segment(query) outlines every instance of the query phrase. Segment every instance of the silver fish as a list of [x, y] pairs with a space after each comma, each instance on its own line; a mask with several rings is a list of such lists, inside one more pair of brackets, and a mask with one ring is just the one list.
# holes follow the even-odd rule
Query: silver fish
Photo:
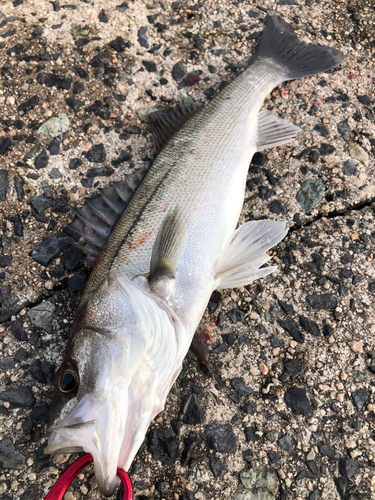
[[[302, 129], [278, 119], [269, 111], [259, 111], [266, 96], [281, 82], [329, 70], [343, 61], [343, 55], [333, 48], [300, 42], [288, 23], [270, 17], [249, 67], [173, 134], [155, 160], [112, 232], [92, 271], [80, 302], [64, 359], [55, 379], [56, 405], [45, 453], [60, 453], [85, 450], [93, 455], [97, 483], [103, 495], [111, 495], [117, 484], [116, 467], [128, 469], [143, 441], [150, 422], [164, 407], [167, 395], [181, 369], [182, 363], [213, 290], [245, 285], [274, 271], [275, 267], [262, 267], [269, 259], [267, 251], [283, 239], [286, 234], [285, 223], [266, 220], [248, 222], [236, 229], [243, 202], [248, 168], [254, 152], [280, 145], [292, 140]], [[81, 211], [81, 218], [90, 229], [88, 239], [95, 243], [107, 235]], [[103, 195], [115, 211], [116, 199]]]

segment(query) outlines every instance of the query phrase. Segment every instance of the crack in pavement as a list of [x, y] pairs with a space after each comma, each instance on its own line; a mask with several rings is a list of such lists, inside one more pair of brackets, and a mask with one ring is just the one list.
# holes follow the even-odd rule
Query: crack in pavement
[[296, 231], [302, 228], [309, 227], [318, 221], [324, 218], [327, 219], [332, 219], [337, 217], [341, 217], [351, 212], [357, 212], [372, 206], [375, 202], [375, 197], [373, 197], [367, 200], [350, 205], [348, 204], [345, 208], [331, 211], [325, 214], [320, 213], [314, 218], [304, 223], [300, 224], [296, 224], [290, 227], [288, 231], [288, 236]]

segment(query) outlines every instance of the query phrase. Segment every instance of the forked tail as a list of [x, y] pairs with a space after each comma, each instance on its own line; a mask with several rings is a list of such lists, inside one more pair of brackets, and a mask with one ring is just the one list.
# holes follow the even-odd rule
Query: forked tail
[[263, 32], [260, 42], [254, 55], [254, 59], [263, 60], [272, 59], [278, 66], [282, 67], [283, 80], [289, 80], [324, 72], [337, 66], [344, 60], [344, 55], [339, 51], [331, 47], [309, 44], [304, 43], [298, 39], [291, 26], [281, 19], [270, 17]]

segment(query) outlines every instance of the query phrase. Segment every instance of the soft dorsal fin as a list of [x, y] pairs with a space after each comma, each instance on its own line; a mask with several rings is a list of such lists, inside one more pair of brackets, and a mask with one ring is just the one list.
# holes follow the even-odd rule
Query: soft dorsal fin
[[172, 135], [181, 128], [184, 123], [200, 109], [201, 109], [202, 105], [189, 100], [176, 105], [175, 109], [167, 109], [164, 111], [158, 111], [149, 115], [149, 119], [152, 126], [151, 131], [154, 140], [154, 144], [156, 152], [159, 152]]
[[177, 267], [178, 261], [185, 247], [186, 243], [187, 231], [186, 224], [179, 210], [177, 208], [165, 216], [155, 241], [152, 252], [149, 279], [150, 284], [161, 278], [173, 278]]
[[126, 174], [123, 180], [115, 183], [111, 187], [100, 190], [100, 195], [87, 199], [82, 208], [70, 209], [76, 214], [77, 218], [71, 223], [66, 226], [68, 230], [72, 231], [85, 239], [87, 243], [83, 246], [75, 245], [88, 256], [87, 261], [93, 264], [98, 257], [114, 227], [117, 223], [139, 185], [149, 169], [145, 167], [130, 174]]

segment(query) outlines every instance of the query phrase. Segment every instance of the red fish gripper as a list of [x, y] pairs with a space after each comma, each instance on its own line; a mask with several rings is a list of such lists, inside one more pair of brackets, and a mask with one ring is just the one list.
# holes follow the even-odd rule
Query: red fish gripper
[[[45, 500], [63, 500], [66, 491], [73, 480], [86, 466], [93, 462], [92, 454], [87, 454], [77, 459], [66, 471], [65, 471], [52, 488], [45, 498]], [[132, 487], [130, 479], [127, 473], [122, 469], [117, 468], [117, 474], [121, 480], [123, 488], [123, 495], [122, 500], [132, 500], [133, 497], [132, 492]]]

